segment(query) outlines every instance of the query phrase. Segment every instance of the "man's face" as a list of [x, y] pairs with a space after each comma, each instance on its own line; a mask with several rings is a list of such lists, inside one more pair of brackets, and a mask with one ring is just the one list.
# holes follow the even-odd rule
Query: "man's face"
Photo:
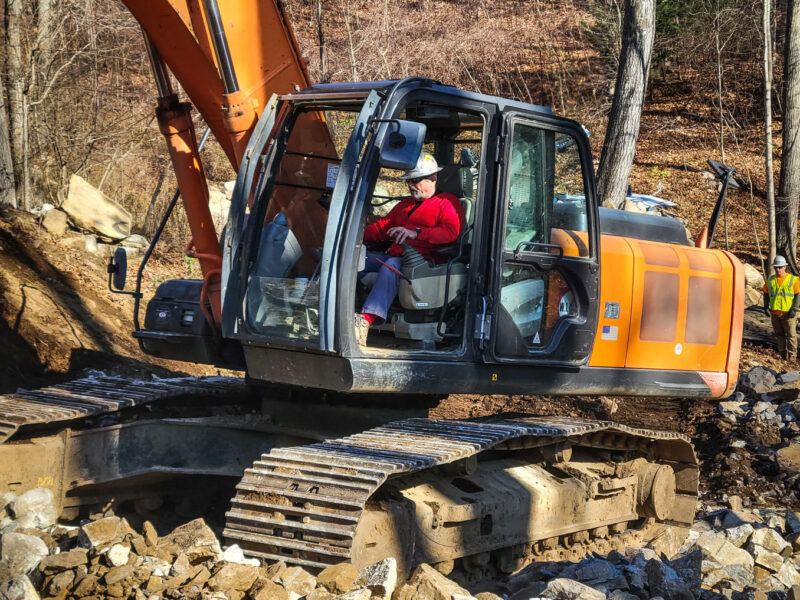
[[788, 266], [776, 266], [775, 269], [776, 274], [778, 277], [782, 277], [786, 274]]
[[409, 188], [409, 192], [411, 197], [418, 201], [422, 201], [431, 197], [435, 194], [436, 184], [436, 175], [431, 175], [426, 177], [406, 180]]

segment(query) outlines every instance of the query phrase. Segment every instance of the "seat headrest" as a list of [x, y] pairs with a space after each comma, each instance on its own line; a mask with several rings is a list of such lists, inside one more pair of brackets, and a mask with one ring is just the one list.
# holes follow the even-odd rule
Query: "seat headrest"
[[449, 165], [443, 167], [437, 176], [437, 193], [449, 193], [454, 195], [459, 198], [472, 197], [473, 185], [473, 176], [470, 167], [458, 165]]

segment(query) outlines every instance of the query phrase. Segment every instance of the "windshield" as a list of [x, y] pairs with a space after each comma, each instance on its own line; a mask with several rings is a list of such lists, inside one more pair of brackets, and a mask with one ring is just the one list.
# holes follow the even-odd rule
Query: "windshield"
[[257, 242], [254, 246], [255, 258], [248, 282], [246, 312], [248, 324], [258, 333], [298, 340], [315, 340], [319, 334], [319, 298], [320, 268], [331, 200], [345, 148], [356, 123], [361, 106], [340, 107], [316, 105], [295, 110], [288, 118], [286, 128], [276, 136], [277, 155], [271, 178], [258, 185], [259, 197], [254, 201], [252, 218], [258, 219], [259, 229], [255, 234]]

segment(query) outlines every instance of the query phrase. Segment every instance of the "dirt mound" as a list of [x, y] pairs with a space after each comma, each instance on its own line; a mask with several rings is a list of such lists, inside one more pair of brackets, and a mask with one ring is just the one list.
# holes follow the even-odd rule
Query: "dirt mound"
[[[106, 260], [69, 244], [76, 238], [53, 239], [38, 225], [34, 216], [22, 212], [4, 209], [0, 214], [0, 345], [5, 360], [0, 361], [0, 393], [14, 392], [18, 387], [37, 387], [74, 376], [86, 367], [131, 375], [150, 373], [164, 376], [175, 373], [210, 374], [215, 370], [157, 359], [144, 355], [131, 335], [133, 328], [133, 301], [130, 296], [114, 294], [107, 289]], [[146, 275], [144, 290], [146, 296], [152, 293], [159, 282], [169, 278], [186, 276], [179, 256], [157, 255]]]

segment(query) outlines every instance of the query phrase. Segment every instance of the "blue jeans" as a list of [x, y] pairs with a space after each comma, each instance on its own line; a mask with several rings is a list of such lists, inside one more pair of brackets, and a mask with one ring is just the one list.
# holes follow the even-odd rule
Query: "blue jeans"
[[376, 281], [364, 303], [361, 312], [376, 315], [382, 319], [386, 319], [389, 307], [398, 293], [399, 281], [399, 276], [384, 265], [379, 262], [379, 260], [401, 271], [402, 262], [401, 258], [382, 254], [368, 253], [366, 254], [365, 269], [359, 273], [359, 278], [368, 273], [377, 272], [378, 276]]

